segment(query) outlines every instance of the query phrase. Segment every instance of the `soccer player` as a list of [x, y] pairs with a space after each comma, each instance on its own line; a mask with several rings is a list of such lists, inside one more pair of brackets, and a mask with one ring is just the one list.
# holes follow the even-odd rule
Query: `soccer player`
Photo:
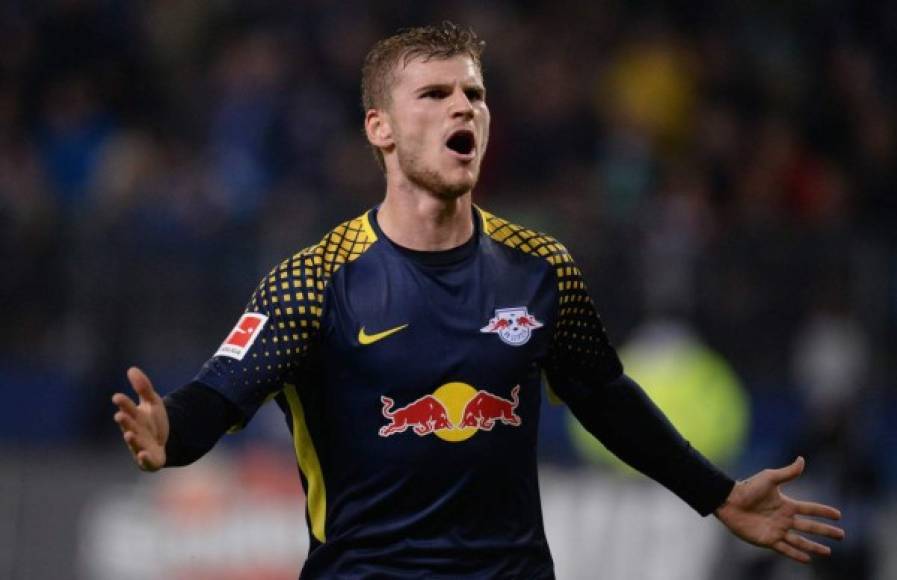
[[224, 432], [247, 423], [262, 404], [273, 398], [282, 409], [294, 441], [301, 480], [306, 492], [310, 547], [302, 578], [553, 578], [553, 566], [543, 529], [537, 478], [536, 441], [543, 373], [549, 390], [566, 403], [582, 424], [620, 458], [670, 489], [703, 516], [712, 513], [738, 537], [804, 563], [831, 550], [805, 537], [806, 532], [840, 540], [843, 530], [803, 516], [839, 519], [836, 508], [787, 498], [778, 487], [801, 475], [803, 458], [782, 469], [766, 470], [736, 483], [693, 450], [624, 371], [584, 285], [580, 270], [564, 246], [552, 237], [509, 222], [474, 205], [471, 198], [489, 139], [490, 118], [480, 59], [483, 44], [472, 31], [449, 24], [408, 30], [379, 42], [368, 55], [363, 68], [362, 93], [365, 133], [385, 174], [386, 192], [382, 204], [332, 229], [319, 242], [286, 259], [263, 278], [231, 334], [191, 382], [161, 400], [142, 371], [132, 367], [127, 374], [140, 404], [117, 392], [115, 419], [138, 466], [147, 471], [191, 463], [208, 451]]

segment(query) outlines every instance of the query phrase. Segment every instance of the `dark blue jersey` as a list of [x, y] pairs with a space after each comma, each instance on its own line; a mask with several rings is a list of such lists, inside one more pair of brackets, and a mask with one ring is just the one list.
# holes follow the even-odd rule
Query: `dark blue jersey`
[[464, 246], [445, 252], [416, 252], [396, 246], [378, 229], [375, 209], [332, 230], [321, 241], [284, 261], [263, 279], [235, 330], [196, 378], [238, 406], [248, 421], [264, 401], [274, 398], [284, 412], [291, 431], [306, 495], [311, 547], [302, 578], [553, 578], [553, 567], [543, 529], [537, 477], [536, 443], [543, 373], [566, 388], [599, 387], [623, 372], [574, 262], [559, 241], [475, 209], [475, 235]]

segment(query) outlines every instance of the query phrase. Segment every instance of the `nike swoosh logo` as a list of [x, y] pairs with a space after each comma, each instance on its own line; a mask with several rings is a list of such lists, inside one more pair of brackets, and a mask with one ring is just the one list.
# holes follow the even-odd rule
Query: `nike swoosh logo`
[[369, 345], [388, 337], [406, 328], [409, 324], [405, 324], [374, 334], [366, 334], [364, 326], [359, 330], [358, 337], [358, 342], [362, 345]]

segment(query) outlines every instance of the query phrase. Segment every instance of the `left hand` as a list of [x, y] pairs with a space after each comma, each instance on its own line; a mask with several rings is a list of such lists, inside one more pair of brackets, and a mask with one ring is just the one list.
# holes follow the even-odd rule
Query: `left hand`
[[746, 480], [737, 482], [727, 499], [714, 513], [737, 537], [758, 546], [769, 548], [802, 563], [809, 563], [812, 555], [828, 556], [831, 552], [830, 548], [804, 537], [801, 533], [814, 534], [838, 540], [845, 536], [843, 529], [800, 516], [812, 516], [836, 520], [841, 519], [840, 511], [830, 506], [811, 502], [797, 501], [780, 492], [780, 486], [797, 478], [803, 471], [806, 462], [799, 456], [791, 465], [778, 469], [766, 469]]
[[123, 438], [138, 466], [145, 471], [157, 471], [165, 465], [166, 461], [165, 447], [169, 436], [169, 421], [164, 402], [155, 390], [149, 378], [138, 367], [132, 367], [127, 372], [127, 377], [139, 399], [139, 404], [135, 404], [131, 398], [122, 393], [114, 393], [112, 400], [118, 409], [113, 418], [121, 429]]

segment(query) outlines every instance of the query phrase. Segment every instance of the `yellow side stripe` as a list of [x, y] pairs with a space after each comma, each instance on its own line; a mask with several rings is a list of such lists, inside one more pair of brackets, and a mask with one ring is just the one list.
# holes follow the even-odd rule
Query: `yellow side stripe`
[[550, 404], [555, 406], [564, 404], [564, 401], [559, 397], [550, 384], [547, 377], [543, 371], [542, 376], [543, 382], [547, 398]]
[[305, 420], [304, 410], [295, 386], [287, 384], [284, 390], [292, 415], [294, 447], [299, 465], [307, 481], [307, 506], [312, 527], [311, 531], [314, 537], [323, 544], [325, 539], [326, 497], [322, 469]]
[[[231, 426], [226, 432], [228, 434], [234, 434], [240, 431], [245, 428], [246, 422], [241, 420]], [[261, 406], [268, 403], [276, 397], [279, 391], [275, 391], [266, 396]]]

